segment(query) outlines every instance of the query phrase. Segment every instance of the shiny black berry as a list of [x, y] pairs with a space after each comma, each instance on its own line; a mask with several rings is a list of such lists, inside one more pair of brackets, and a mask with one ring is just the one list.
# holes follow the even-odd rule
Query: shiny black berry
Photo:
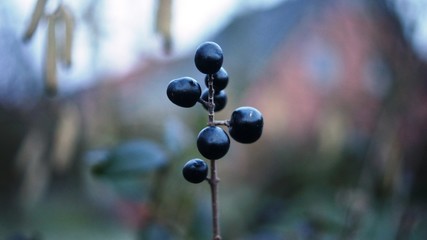
[[[225, 91], [223, 90], [216, 93], [214, 95], [214, 103], [215, 105], [214, 112], [217, 112], [221, 110], [226, 106], [227, 100], [227, 95]], [[204, 101], [208, 101], [209, 90], [207, 89], [205, 89], [202, 93], [201, 97]], [[207, 110], [208, 110], [207, 106], [205, 105], [202, 106]]]
[[[211, 75], [213, 78], [213, 87], [216, 92], [218, 92], [226, 88], [227, 85], [229, 80], [228, 74], [225, 69], [221, 67], [219, 71]], [[208, 80], [210, 75], [209, 74], [205, 76], [205, 84], [207, 88], [208, 86]]]
[[218, 159], [222, 157], [228, 152], [230, 145], [230, 140], [226, 132], [222, 128], [215, 126], [208, 126], [201, 130], [198, 136], [197, 141], [197, 146], [199, 151], [202, 155], [208, 159], [213, 160]]
[[201, 88], [198, 82], [192, 78], [188, 77], [183, 77], [181, 78], [175, 79], [170, 82], [167, 88], [167, 95], [170, 100], [175, 104], [182, 107], [188, 108], [193, 106], [197, 103], [200, 98], [201, 94]]
[[208, 174], [208, 166], [203, 160], [199, 159], [192, 159], [187, 162], [184, 166], [182, 171], [184, 178], [188, 181], [192, 183], [200, 183], [205, 180]]
[[262, 134], [263, 124], [263, 117], [261, 113], [256, 109], [252, 107], [240, 107], [233, 111], [231, 118], [229, 122], [229, 132], [231, 137], [238, 142], [243, 143], [252, 143], [259, 139]]
[[219, 71], [222, 65], [223, 61], [223, 52], [221, 48], [217, 43], [213, 42], [205, 42], [198, 46], [197, 50], [196, 51], [194, 61], [197, 68], [200, 72], [207, 74], [213, 74]]

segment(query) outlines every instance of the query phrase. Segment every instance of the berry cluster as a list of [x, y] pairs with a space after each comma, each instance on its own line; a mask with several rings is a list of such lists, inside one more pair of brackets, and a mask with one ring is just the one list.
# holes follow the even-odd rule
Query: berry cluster
[[[263, 118], [261, 113], [256, 109], [252, 107], [240, 107], [233, 111], [230, 120], [226, 121], [215, 121], [213, 118], [213, 112], [221, 111], [225, 106], [227, 102], [227, 95], [224, 90], [228, 83], [229, 79], [227, 71], [222, 67], [223, 59], [223, 52], [220, 46], [213, 42], [205, 42], [198, 47], [195, 54], [194, 61], [198, 70], [206, 75], [204, 81], [207, 88], [203, 92], [199, 83], [194, 79], [190, 77], [182, 77], [171, 81], [167, 88], [167, 96], [176, 105], [186, 108], [193, 107], [198, 101], [208, 112], [211, 108], [208, 126], [201, 130], [197, 139], [197, 147], [201, 155], [210, 160], [216, 160], [221, 158], [228, 152], [230, 145], [230, 140], [228, 134], [221, 128], [216, 125], [223, 125], [228, 127], [229, 135], [236, 141], [242, 143], [252, 143], [259, 139], [262, 133], [263, 123]], [[193, 183], [199, 183], [206, 179], [208, 172], [208, 167], [201, 159], [192, 159], [184, 165], [183, 174], [186, 180]]]
[[[214, 240], [220, 240], [218, 217], [218, 212], [216, 200], [218, 179], [215, 167], [215, 161], [226, 155], [230, 147], [230, 141], [229, 134], [235, 141], [246, 144], [252, 143], [258, 140], [262, 134], [263, 124], [263, 116], [258, 110], [252, 107], [242, 107], [238, 108], [233, 111], [229, 120], [221, 121], [214, 120], [214, 112], [220, 111], [226, 106], [227, 100], [227, 95], [224, 90], [228, 83], [229, 79], [228, 74], [222, 66], [223, 62], [223, 52], [220, 46], [213, 42], [205, 42], [198, 47], [195, 54], [194, 61], [197, 69], [206, 75], [204, 81], [207, 89], [202, 91], [199, 83], [194, 79], [190, 77], [183, 77], [170, 81], [167, 90], [167, 96], [174, 104], [186, 108], [192, 107], [199, 102], [208, 112], [208, 125], [200, 131], [197, 138], [197, 147], [200, 154], [211, 161], [210, 172], [210, 177], [207, 178], [209, 169], [208, 165], [201, 159], [192, 159], [185, 164], [182, 172], [185, 179], [192, 183], [201, 183], [206, 179], [211, 186], [212, 196], [213, 222]], [[228, 135], [220, 126], [228, 127]]]

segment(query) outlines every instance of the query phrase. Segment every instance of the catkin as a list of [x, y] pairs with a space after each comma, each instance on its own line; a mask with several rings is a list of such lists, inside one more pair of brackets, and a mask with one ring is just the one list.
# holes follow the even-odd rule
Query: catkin
[[172, 0], [159, 0], [158, 7], [156, 23], [156, 30], [163, 36], [164, 40], [164, 42], [163, 47], [165, 52], [168, 53], [171, 51], [172, 43], [171, 23], [172, 19]]
[[38, 25], [39, 25], [40, 20], [42, 17], [43, 16], [47, 0], [38, 0], [34, 9], [33, 13], [32, 13], [30, 22], [24, 33], [23, 40], [26, 41], [30, 40], [34, 34], [35, 30], [36, 30]]
[[47, 40], [45, 58], [45, 90], [47, 95], [56, 95], [58, 86], [57, 75], [56, 63], [57, 59], [56, 40], [56, 32], [55, 28], [57, 18], [54, 16], [50, 16], [48, 19], [48, 23]]
[[62, 4], [60, 11], [61, 11], [60, 15], [64, 25], [65, 30], [64, 37], [64, 42], [60, 56], [61, 61], [64, 65], [67, 68], [71, 66], [72, 62], [72, 49], [73, 45], [74, 29], [74, 18], [71, 11], [70, 10], [67, 6], [63, 5]]

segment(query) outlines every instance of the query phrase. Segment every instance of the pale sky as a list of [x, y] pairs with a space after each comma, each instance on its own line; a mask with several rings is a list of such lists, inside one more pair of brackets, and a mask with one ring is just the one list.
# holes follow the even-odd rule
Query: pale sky
[[[90, 40], [94, 38], [92, 32], [84, 18], [83, 13], [89, 1], [85, 0], [48, 0], [48, 11], [54, 10], [60, 1], [66, 4], [71, 8], [75, 15], [76, 21], [76, 29], [74, 39], [73, 60], [73, 67], [67, 71], [61, 70], [59, 74], [61, 81], [60, 88], [62, 92], [71, 92], [92, 85], [100, 74], [116, 75], [125, 72], [138, 62], [143, 57], [152, 57], [166, 59], [161, 53], [161, 38], [154, 32], [154, 25], [157, 0], [123, 0], [117, 1], [109, 0], [97, 1], [97, 20], [101, 34], [96, 50]], [[207, 40], [228, 24], [236, 15], [248, 10], [271, 7], [285, 0], [174, 0], [172, 27], [174, 46], [174, 53], [171, 57], [179, 57], [191, 53], [202, 41]], [[413, 32], [407, 33], [412, 36], [413, 46], [427, 57], [427, 0], [391, 0], [396, 4], [403, 15], [407, 16], [407, 23], [415, 22]], [[7, 9], [12, 9], [16, 11], [11, 21], [14, 23], [17, 34], [22, 35], [37, 0], [15, 0], [1, 2]], [[41, 75], [43, 54], [46, 36], [46, 24], [41, 24], [31, 42], [27, 43], [26, 48], [34, 58], [34, 69]]]
[[[60, 82], [62, 91], [68, 92], [91, 85], [98, 75], [103, 74], [113, 75], [125, 72], [139, 61], [141, 57], [154, 57], [166, 59], [161, 53], [161, 38], [154, 32], [154, 25], [157, 0], [122, 0], [118, 1], [106, 0], [97, 2], [97, 20], [101, 34], [96, 50], [91, 43], [92, 31], [84, 20], [83, 11], [90, 1], [84, 0], [49, 0], [47, 8], [51, 13], [60, 2], [69, 6], [75, 15], [76, 21], [76, 29], [74, 38], [73, 65], [71, 69], [65, 71], [60, 69], [59, 78], [64, 80]], [[187, 54], [195, 49], [198, 44], [212, 36], [224, 27], [237, 14], [241, 11], [264, 7], [270, 7], [284, 0], [217, 0], [213, 1], [207, 0], [173, 0], [173, 13], [172, 28], [174, 47], [172, 58]], [[24, 30], [37, 0], [14, 0], [6, 3], [8, 8], [16, 10], [16, 19], [12, 20], [16, 24], [17, 34], [21, 34]], [[46, 35], [46, 24], [42, 23], [39, 27], [32, 40], [26, 46], [34, 57], [35, 69], [41, 71]]]

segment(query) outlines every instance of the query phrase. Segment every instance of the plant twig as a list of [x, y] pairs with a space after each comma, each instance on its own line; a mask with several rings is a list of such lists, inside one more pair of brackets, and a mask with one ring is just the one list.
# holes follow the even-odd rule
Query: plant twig
[[211, 177], [208, 180], [211, 189], [212, 209], [213, 230], [213, 240], [221, 240], [220, 232], [218, 206], [218, 201], [217, 196], [218, 192], [217, 188], [219, 181], [217, 174], [215, 160], [211, 160], [211, 165], [210, 169], [211, 173], [210, 172]]
[[[210, 174], [210, 178], [208, 180], [211, 190], [212, 210], [213, 232], [213, 240], [221, 240], [219, 221], [218, 201], [217, 196], [218, 191], [217, 189], [219, 181], [217, 174], [215, 160], [211, 160]], [[219, 121], [214, 121], [214, 112], [215, 106], [214, 99], [213, 76], [214, 75], [210, 74], [208, 76], [208, 103], [207, 101], [209, 115], [208, 118], [208, 125], [213, 126], [218, 125]], [[225, 122], [224, 120], [220, 122]]]
[[208, 110], [209, 114], [208, 119], [208, 124], [209, 126], [213, 126], [214, 124], [214, 111], [215, 107], [214, 98], [214, 94], [215, 92], [213, 86], [213, 75], [209, 74], [208, 77]]
[[213, 123], [213, 125], [221, 125], [229, 127], [230, 125], [229, 120], [221, 120], [223, 121], [219, 120], [215, 120]]
[[207, 109], [209, 108], [209, 103], [201, 98], [197, 101], [201, 104]]

